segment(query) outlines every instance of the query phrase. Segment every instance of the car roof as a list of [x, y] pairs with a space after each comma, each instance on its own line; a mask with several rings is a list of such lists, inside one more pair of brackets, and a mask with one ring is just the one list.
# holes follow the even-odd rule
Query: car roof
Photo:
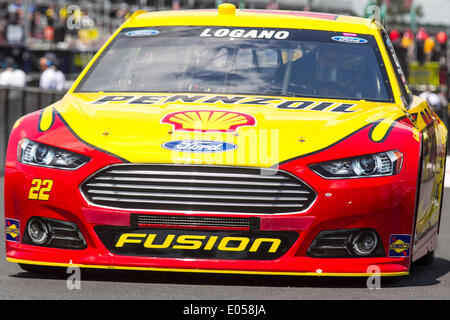
[[219, 9], [187, 10], [158, 11], [152, 12], [139, 11], [133, 14], [131, 18], [123, 24], [122, 28], [130, 28], [154, 26], [197, 25], [213, 26], [246, 27], [289, 28], [302, 29], [323, 30], [341, 32], [348, 32], [366, 34], [371, 34], [380, 27], [371, 19], [326, 13], [299, 11], [269, 10], [261, 10], [247, 9], [223, 12]]

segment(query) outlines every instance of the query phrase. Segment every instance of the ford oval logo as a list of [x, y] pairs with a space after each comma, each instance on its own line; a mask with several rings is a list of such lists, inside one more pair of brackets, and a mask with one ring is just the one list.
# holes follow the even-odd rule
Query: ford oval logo
[[366, 43], [369, 42], [365, 39], [356, 37], [344, 36], [335, 36], [331, 38], [333, 39], [332, 40], [336, 41], [349, 43], [360, 44]]
[[125, 33], [126, 36], [133, 37], [147, 36], [151, 36], [159, 34], [160, 32], [156, 30], [133, 30], [135, 31], [130, 31]]
[[237, 145], [230, 143], [222, 142], [218, 141], [202, 140], [181, 140], [179, 141], [172, 141], [162, 144], [162, 147], [169, 150], [183, 152], [222, 152], [236, 149]]

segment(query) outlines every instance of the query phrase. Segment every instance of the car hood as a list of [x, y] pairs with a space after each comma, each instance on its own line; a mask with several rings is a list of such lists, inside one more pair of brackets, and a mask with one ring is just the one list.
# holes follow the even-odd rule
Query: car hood
[[[393, 104], [359, 101], [324, 99], [251, 96], [221, 96], [206, 94], [144, 94], [68, 93], [62, 100], [48, 108], [57, 112], [43, 112], [44, 115], [59, 114], [75, 134], [82, 140], [94, 146], [134, 163], [196, 163], [269, 167], [292, 158], [318, 151], [336, 143], [368, 125], [374, 124], [370, 139], [381, 141], [395, 121], [406, 115], [400, 108]], [[41, 122], [49, 123], [45, 116], [41, 116]]]

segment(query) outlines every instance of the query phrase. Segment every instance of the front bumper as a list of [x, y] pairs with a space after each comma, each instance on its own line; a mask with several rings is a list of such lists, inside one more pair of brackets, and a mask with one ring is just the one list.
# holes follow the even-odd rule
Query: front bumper
[[[408, 275], [411, 259], [412, 247], [405, 256], [389, 256], [392, 235], [412, 235], [415, 210], [420, 143], [407, 149], [399, 149], [395, 138], [382, 144], [367, 141], [369, 127], [336, 145], [320, 152], [281, 164], [280, 169], [299, 177], [316, 191], [318, 197], [305, 212], [282, 214], [213, 214], [189, 212], [157, 212], [97, 207], [87, 202], [80, 192], [80, 186], [89, 176], [107, 166], [122, 163], [121, 160], [93, 148], [84, 148], [83, 153], [94, 159], [76, 171], [67, 171], [30, 166], [17, 162], [14, 148], [9, 149], [5, 174], [5, 218], [20, 221], [20, 239], [23, 239], [26, 224], [31, 217], [37, 216], [73, 222], [77, 225], [86, 242], [87, 248], [80, 250], [50, 248], [26, 244], [22, 242], [6, 241], [6, 255], [8, 261], [17, 263], [67, 267], [73, 265], [90, 268], [193, 272], [320, 276], [371, 276], [374, 270], [385, 276]], [[258, 232], [284, 233], [289, 232], [298, 235], [281, 256], [271, 259], [257, 259], [240, 256], [234, 260], [232, 254], [225, 259], [212, 255], [208, 257], [203, 256], [179, 255], [174, 257], [166, 254], [151, 257], [147, 256], [116, 254], [109, 250], [96, 231], [97, 227], [132, 227], [133, 215], [146, 213], [163, 215], [232, 216], [258, 218]], [[398, 148], [406, 160], [400, 173], [395, 176], [359, 179], [326, 180], [308, 169], [308, 164], [360, 154], [385, 151]], [[367, 258], [314, 258], [308, 255], [308, 249], [321, 230], [371, 228], [379, 234], [385, 255]], [[53, 180], [53, 187], [46, 201], [28, 199], [33, 179]], [[233, 230], [194, 228], [184, 230], [186, 234], [192, 233], [198, 236], [202, 232], [226, 232], [232, 236]], [[21, 136], [12, 136], [10, 145], [16, 146]], [[141, 227], [145, 232], [162, 230], [154, 227]], [[355, 143], [365, 147], [359, 150], [354, 149]], [[246, 230], [240, 230], [239, 236], [245, 234]], [[405, 138], [399, 133], [397, 139]]]

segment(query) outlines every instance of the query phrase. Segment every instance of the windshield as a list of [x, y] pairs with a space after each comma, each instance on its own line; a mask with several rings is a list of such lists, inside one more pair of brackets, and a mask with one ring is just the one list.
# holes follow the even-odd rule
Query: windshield
[[247, 94], [293, 96], [380, 101], [392, 101], [392, 94], [374, 36], [311, 30], [253, 28], [190, 27], [171, 27], [131, 28], [122, 30], [96, 61], [77, 87], [76, 92], [184, 92], [230, 94]]

